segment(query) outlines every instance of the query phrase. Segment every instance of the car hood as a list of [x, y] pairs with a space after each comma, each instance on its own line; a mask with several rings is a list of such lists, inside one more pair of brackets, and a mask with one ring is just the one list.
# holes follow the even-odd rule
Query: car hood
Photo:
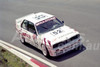
[[48, 32], [41, 35], [42, 40], [44, 40], [45, 39], [47, 43], [49, 41], [51, 44], [52, 45], [60, 42], [68, 39], [71, 38], [71, 37], [77, 35], [75, 34], [79, 34], [80, 33], [71, 28], [65, 25], [63, 26]]

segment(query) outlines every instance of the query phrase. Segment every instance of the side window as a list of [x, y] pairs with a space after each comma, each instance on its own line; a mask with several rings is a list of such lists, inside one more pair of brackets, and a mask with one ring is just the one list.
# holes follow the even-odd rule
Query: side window
[[21, 27], [27, 30], [28, 28], [27, 29], [28, 23], [27, 19], [26, 21], [25, 19], [22, 23]]
[[28, 30], [32, 33], [36, 34], [36, 31], [33, 23], [31, 22], [29, 22], [28, 26]]

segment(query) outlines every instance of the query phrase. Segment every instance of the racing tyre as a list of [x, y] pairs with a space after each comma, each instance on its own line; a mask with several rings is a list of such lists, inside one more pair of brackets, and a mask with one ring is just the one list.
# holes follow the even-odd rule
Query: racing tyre
[[45, 45], [42, 45], [42, 52], [44, 56], [49, 57], [50, 56], [48, 51]]
[[21, 43], [25, 44], [26, 42], [25, 43], [25, 39], [20, 33], [20, 39]]

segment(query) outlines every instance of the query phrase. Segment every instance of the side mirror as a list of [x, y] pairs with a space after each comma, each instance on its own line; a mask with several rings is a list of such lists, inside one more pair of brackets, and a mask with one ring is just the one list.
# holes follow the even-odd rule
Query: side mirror
[[62, 21], [62, 25], [64, 22], [65, 21]]

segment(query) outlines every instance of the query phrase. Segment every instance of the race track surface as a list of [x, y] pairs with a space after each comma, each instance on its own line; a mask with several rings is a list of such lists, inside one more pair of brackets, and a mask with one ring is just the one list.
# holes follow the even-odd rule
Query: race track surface
[[[100, 0], [0, 0], [0, 40], [3, 40], [25, 50], [42, 58], [54, 64], [59, 67], [100, 67]], [[23, 45], [16, 36], [15, 19], [19, 18], [20, 17], [24, 16], [31, 13], [36, 13], [38, 12], [46, 12], [54, 15], [65, 22], [65, 24], [77, 30], [81, 33], [83, 40], [83, 45], [84, 45], [81, 50], [75, 50], [58, 57], [54, 58], [47, 58], [42, 55], [41, 51], [40, 51], [33, 47], [29, 45]]]

